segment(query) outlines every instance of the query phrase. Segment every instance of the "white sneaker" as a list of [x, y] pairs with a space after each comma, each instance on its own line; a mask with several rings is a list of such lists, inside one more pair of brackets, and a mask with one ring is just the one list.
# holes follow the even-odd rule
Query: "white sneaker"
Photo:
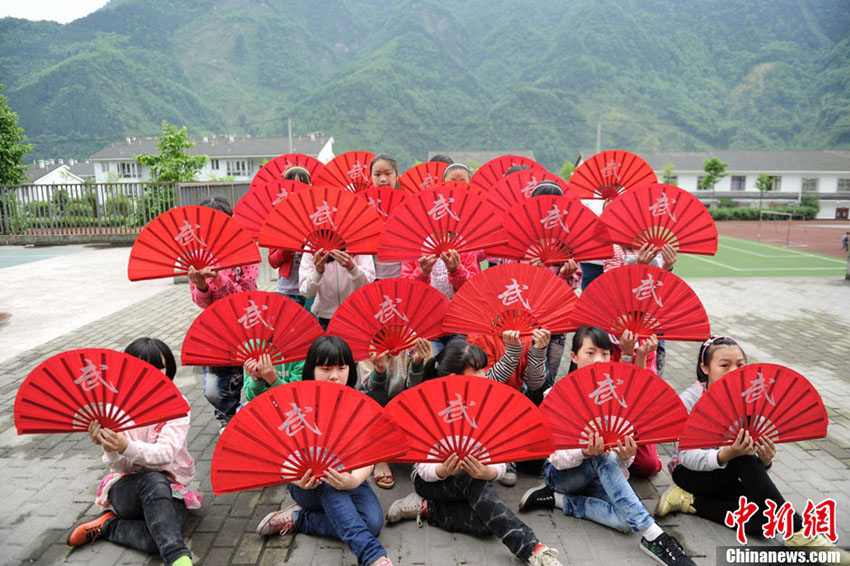
[[545, 546], [544, 545], [530, 556], [527, 562], [530, 566], [563, 566], [561, 562], [556, 559], [557, 550]]
[[303, 509], [299, 505], [294, 504], [282, 510], [270, 513], [257, 525], [257, 533], [262, 536], [268, 536], [274, 534], [288, 534], [294, 530], [294, 521], [293, 514]]
[[424, 502], [423, 498], [414, 492], [403, 498], [392, 503], [387, 512], [386, 517], [388, 524], [395, 523], [405, 519], [416, 519], [419, 526], [422, 526], [421, 518], [424, 511]]

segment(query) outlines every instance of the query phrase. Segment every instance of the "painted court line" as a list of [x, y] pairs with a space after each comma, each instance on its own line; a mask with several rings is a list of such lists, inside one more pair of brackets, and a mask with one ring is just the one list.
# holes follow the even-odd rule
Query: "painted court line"
[[[788, 248], [784, 250], [789, 253], [820, 259], [835, 263], [844, 264], [847, 263], [843, 260], [820, 255]], [[759, 242], [724, 236], [723, 239], [731, 239], [737, 243], [742, 243], [744, 242], [748, 244], [770, 248], [775, 251], [779, 251], [776, 246]]]
[[726, 249], [732, 250], [752, 255], [763, 258], [778, 259], [797, 258], [797, 256], [789, 254], [781, 255], [765, 254], [757, 252], [750, 251], [742, 248], [731, 246], [727, 244], [719, 244], [719, 247]]
[[718, 266], [722, 268], [737, 272], [748, 272], [771, 271], [785, 271], [789, 272], [802, 271], [825, 270], [839, 270], [842, 268], [836, 267], [775, 267], [753, 268], [739, 268], [698, 255], [691, 255], [688, 257]]

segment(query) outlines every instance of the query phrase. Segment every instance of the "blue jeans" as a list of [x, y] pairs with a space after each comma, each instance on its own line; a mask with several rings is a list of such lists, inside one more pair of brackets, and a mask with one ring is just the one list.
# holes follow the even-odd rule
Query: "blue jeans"
[[598, 264], [584, 262], [580, 262], [580, 266], [582, 271], [581, 290], [584, 291], [589, 284], [596, 278], [603, 273], [603, 266]]
[[655, 522], [629, 484], [618, 461], [618, 457], [613, 451], [590, 459], [586, 459], [577, 467], [564, 470], [557, 470], [547, 461], [544, 465], [543, 477], [548, 486], [557, 492], [565, 494], [564, 514], [578, 518], [587, 519], [623, 532], [640, 532], [650, 527]]
[[161, 472], [132, 473], [119, 479], [109, 491], [108, 500], [118, 517], [109, 520], [105, 523], [101, 535], [102, 539], [127, 547], [153, 554], [159, 554], [167, 565], [184, 556], [191, 556], [184, 542], [182, 528], [187, 516], [187, 512], [184, 502], [178, 499], [173, 499], [169, 480]]
[[243, 385], [243, 366], [210, 367], [204, 366], [204, 395], [213, 407], [216, 419], [225, 424], [234, 416], [239, 406]]
[[291, 484], [288, 486], [290, 495], [302, 509], [294, 518], [294, 528], [296, 532], [331, 537], [345, 542], [361, 564], [368, 564], [388, 554], [377, 539], [383, 525], [384, 518], [382, 509], [376, 496], [368, 484], [365, 482], [356, 488], [348, 491], [338, 491], [324, 483], [314, 490], [305, 490]]

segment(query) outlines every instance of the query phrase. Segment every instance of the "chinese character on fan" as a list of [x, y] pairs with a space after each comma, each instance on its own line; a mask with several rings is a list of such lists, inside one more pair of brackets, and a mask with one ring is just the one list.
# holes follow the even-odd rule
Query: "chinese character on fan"
[[99, 369], [90, 359], [85, 358], [86, 365], [81, 368], [82, 373], [74, 380], [75, 384], [80, 385], [86, 391], [90, 391], [101, 384], [114, 393], [118, 393], [118, 390], [104, 378], [101, 371], [106, 371], [109, 367], [105, 364], [101, 364]]

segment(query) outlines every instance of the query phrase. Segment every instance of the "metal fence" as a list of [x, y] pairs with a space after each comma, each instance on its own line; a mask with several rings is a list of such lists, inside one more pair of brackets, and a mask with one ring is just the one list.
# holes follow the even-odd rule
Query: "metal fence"
[[108, 183], [0, 186], [0, 234], [23, 236], [95, 234], [137, 234], [154, 217], [176, 206], [198, 204], [212, 196], [224, 196], [233, 206], [247, 191], [250, 185], [246, 183]]

